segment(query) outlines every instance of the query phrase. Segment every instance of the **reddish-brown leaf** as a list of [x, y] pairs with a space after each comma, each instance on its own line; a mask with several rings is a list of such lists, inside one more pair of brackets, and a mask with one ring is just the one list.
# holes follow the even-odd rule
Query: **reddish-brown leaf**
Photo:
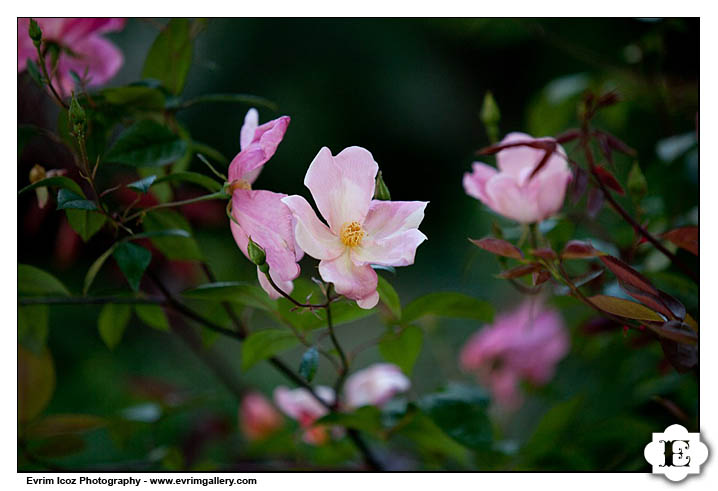
[[552, 156], [556, 149], [556, 143], [551, 141], [551, 148], [546, 150], [542, 158], [535, 167], [529, 177], [529, 181], [540, 172]]
[[490, 155], [495, 154], [505, 149], [524, 146], [541, 150], [553, 150], [555, 147], [555, 141], [551, 139], [543, 139], [541, 140], [529, 140], [495, 144], [481, 149], [476, 152], [479, 155]]
[[532, 276], [534, 286], [538, 286], [544, 283], [550, 279], [551, 277], [551, 273], [545, 269], [538, 272], [533, 273], [533, 278]]
[[504, 240], [491, 237], [487, 237], [480, 239], [470, 239], [468, 240], [478, 247], [494, 254], [516, 259], [523, 259], [523, 254], [521, 250], [509, 242]]
[[557, 253], [550, 248], [541, 248], [537, 249], [531, 250], [531, 254], [536, 257], [538, 257], [547, 260], [553, 260], [557, 258]]
[[597, 165], [594, 168], [596, 174], [602, 183], [608, 188], [613, 190], [622, 195], [626, 194], [624, 190], [618, 181], [612, 173], [601, 166]]
[[604, 255], [599, 257], [599, 258], [609, 270], [611, 270], [618, 279], [628, 284], [641, 291], [649, 293], [655, 296], [659, 295], [658, 290], [652, 286], [649, 280], [621, 260], [609, 255]]
[[673, 313], [663, 302], [658, 295], [655, 295], [636, 288], [624, 282], [619, 280], [619, 284], [624, 291], [634, 298], [653, 310], [665, 316], [668, 319], [676, 318]]
[[687, 226], [683, 227], [677, 228], [663, 234], [662, 237], [665, 239], [697, 256], [699, 253], [699, 230], [697, 226]]
[[598, 188], [594, 187], [590, 189], [587, 200], [587, 212], [590, 218], [595, 218], [602, 207], [604, 202], [604, 195], [602, 190]]
[[518, 278], [526, 275], [532, 273], [540, 271], [542, 268], [541, 264], [532, 263], [530, 264], [525, 264], [517, 266], [508, 270], [503, 271], [497, 275], [500, 278], [505, 279], [509, 279]]
[[662, 337], [659, 340], [663, 349], [664, 354], [672, 366], [680, 373], [684, 373], [695, 367], [698, 363], [698, 353], [697, 346], [678, 342]]
[[562, 251], [561, 256], [564, 259], [579, 259], [597, 257], [606, 254], [594, 248], [589, 242], [576, 240], [572, 240], [567, 243]]
[[573, 178], [569, 186], [571, 199], [574, 204], [578, 202], [584, 193], [587, 187], [588, 181], [588, 175], [586, 171], [580, 167], [574, 167]]

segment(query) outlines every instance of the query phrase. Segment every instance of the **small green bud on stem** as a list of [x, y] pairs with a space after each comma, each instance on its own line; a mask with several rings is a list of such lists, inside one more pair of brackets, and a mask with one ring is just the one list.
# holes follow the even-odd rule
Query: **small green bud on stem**
[[40, 47], [42, 40], [42, 33], [41, 29], [37, 23], [34, 19], [30, 19], [30, 23], [28, 31], [29, 36], [32, 40], [36, 48]]
[[86, 127], [87, 123], [85, 110], [79, 103], [73, 92], [73, 95], [68, 112], [68, 116], [71, 130], [76, 137], [84, 137]]
[[498, 140], [499, 134], [499, 129], [498, 124], [500, 120], [500, 110], [491, 92], [487, 91], [485, 95], [480, 114], [480, 118], [486, 129], [490, 142], [495, 144]]
[[376, 178], [376, 184], [375, 188], [374, 199], [380, 200], [384, 200], [388, 201], [392, 199], [388, 188], [386, 184], [383, 179], [382, 173], [383, 172], [379, 171]]
[[269, 267], [266, 262], [266, 254], [263, 248], [253, 241], [251, 237], [249, 237], [248, 244], [248, 254], [250, 261], [259, 267], [262, 272], [266, 272], [263, 268], [264, 266], [268, 272]]

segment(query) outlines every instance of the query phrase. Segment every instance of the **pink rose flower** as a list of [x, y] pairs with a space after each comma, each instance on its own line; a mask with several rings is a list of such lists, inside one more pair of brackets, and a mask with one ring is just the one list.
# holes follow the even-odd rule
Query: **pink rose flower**
[[[560, 210], [563, 204], [566, 188], [571, 176], [564, 149], [559, 145], [544, 166], [533, 178], [529, 179], [536, 166], [545, 156], [544, 150], [523, 146], [516, 146], [501, 150], [496, 155], [498, 170], [481, 162], [472, 163], [473, 173], [464, 173], [463, 184], [466, 193], [479, 200], [497, 213], [522, 223], [533, 223], [548, 218]], [[536, 139], [523, 133], [509, 133], [500, 144], [537, 141], [555, 141], [551, 138]]]
[[377, 292], [377, 275], [370, 265], [401, 266], [413, 264], [416, 249], [427, 237], [417, 229], [422, 220], [427, 202], [397, 202], [373, 200], [378, 166], [370, 152], [363, 148], [354, 146], [345, 149], [334, 157], [326, 146], [320, 150], [308, 169], [304, 183], [310, 191], [321, 214], [327, 221], [328, 226], [321, 222], [307, 200], [297, 195], [287, 197], [282, 200], [291, 210], [296, 220], [295, 235], [297, 244], [309, 255], [320, 260], [319, 273], [324, 280], [332, 283], [338, 293], [355, 300], [361, 308], [369, 309], [374, 307], [380, 298]]
[[381, 406], [389, 400], [396, 394], [408, 390], [411, 384], [409, 379], [403, 374], [398, 366], [386, 363], [378, 363], [355, 373], [348, 378], [345, 385], [345, 391], [346, 405], [351, 408], [356, 408], [367, 405]]
[[[273, 156], [286, 131], [290, 119], [287, 115], [258, 126], [258, 112], [252, 108], [247, 113], [240, 134], [240, 152], [231, 162], [229, 168], [229, 180], [232, 184], [232, 215], [234, 219], [230, 221], [231, 231], [238, 246], [248, 259], [248, 241], [249, 237], [266, 251], [266, 260], [270, 267], [270, 274], [274, 282], [288, 294], [293, 290], [293, 280], [301, 273], [298, 263], [304, 252], [295, 244], [292, 213], [282, 201], [287, 195], [264, 190], [253, 190], [251, 186], [261, 171], [262, 166]], [[264, 273], [257, 270], [259, 283], [271, 298], [277, 298], [281, 295], [271, 286]]]
[[[327, 428], [323, 426], [314, 426], [315, 421], [328, 413], [328, 409], [317, 401], [308, 390], [303, 388], [291, 389], [281, 386], [275, 389], [274, 396], [275, 403], [289, 417], [297, 421], [304, 430], [303, 440], [309, 444], [319, 445], [327, 441], [328, 435]], [[333, 389], [325, 386], [317, 386], [314, 391], [325, 402], [330, 405], [334, 403], [335, 395]]]
[[[74, 88], [75, 84], [70, 72], [74, 71], [81, 77], [87, 76], [89, 86], [102, 85], [113, 77], [123, 65], [123, 53], [114, 45], [102, 37], [103, 33], [122, 30], [125, 24], [125, 19], [119, 18], [35, 18], [42, 31], [43, 41], [59, 44], [60, 52], [53, 84], [60, 94], [68, 96]], [[38, 63], [37, 51], [28, 34], [28, 30], [30, 22], [28, 18], [18, 18], [18, 74], [26, 69], [28, 58]], [[48, 73], [52, 73], [52, 66], [47, 66]], [[48, 56], [45, 62], [50, 63]]]
[[463, 369], [476, 374], [480, 382], [488, 385], [496, 401], [502, 406], [508, 409], [514, 409], [521, 405], [522, 399], [518, 385], [521, 380], [525, 380], [537, 386], [545, 384], [553, 377], [556, 365], [569, 351], [570, 340], [561, 317], [556, 311], [547, 309], [537, 302], [533, 307], [530, 301], [526, 301], [515, 311], [497, 317], [492, 325], [485, 327], [474, 334], [463, 347], [460, 357], [460, 362]]
[[265, 438], [273, 433], [281, 427], [283, 423], [283, 418], [267, 399], [261, 394], [257, 392], [249, 392], [242, 400], [239, 411], [239, 424], [243, 432], [249, 440], [260, 440]]

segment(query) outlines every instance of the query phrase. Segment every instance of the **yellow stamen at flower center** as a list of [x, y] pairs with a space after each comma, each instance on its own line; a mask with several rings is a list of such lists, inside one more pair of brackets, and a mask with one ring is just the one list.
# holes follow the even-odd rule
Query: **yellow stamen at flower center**
[[360, 245], [365, 233], [360, 223], [356, 221], [352, 221], [344, 224], [341, 229], [340, 238], [343, 244], [349, 247], [354, 247]]
[[251, 190], [251, 185], [248, 181], [244, 180], [234, 180], [230, 185], [230, 192], [231, 192], [238, 189]]

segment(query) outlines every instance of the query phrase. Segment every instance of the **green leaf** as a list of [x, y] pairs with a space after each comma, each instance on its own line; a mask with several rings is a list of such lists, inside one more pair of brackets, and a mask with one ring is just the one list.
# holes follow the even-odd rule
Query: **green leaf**
[[87, 295], [92, 284], [96, 276], [106, 261], [116, 248], [117, 244], [116, 243], [95, 260], [88, 270], [85, 277], [83, 287], [83, 295]]
[[276, 311], [277, 307], [276, 302], [268, 297], [268, 296], [261, 288], [251, 284], [242, 282], [215, 282], [201, 285], [197, 287], [182, 292], [182, 295], [187, 298], [220, 302], [229, 302], [238, 303], [249, 307], [256, 308], [267, 311]]
[[160, 237], [176, 237], [191, 238], [191, 234], [185, 230], [179, 229], [166, 229], [164, 230], [159, 230], [155, 231], [138, 233], [124, 238], [122, 241], [131, 241], [143, 239], [147, 238]]
[[168, 320], [163, 308], [159, 305], [143, 304], [138, 304], [134, 306], [135, 314], [147, 325], [155, 329], [162, 331], [169, 331], [170, 328]]
[[264, 106], [274, 111], [278, 110], [277, 105], [273, 102], [262, 97], [248, 94], [239, 94], [226, 93], [222, 94], [208, 94], [189, 99], [179, 104], [178, 107], [183, 108], [189, 107], [196, 104], [203, 103], [236, 103], [245, 104], [251, 106]]
[[98, 328], [100, 336], [109, 349], [114, 349], [120, 341], [127, 325], [130, 319], [131, 311], [131, 306], [126, 304], [106, 304], [100, 312], [98, 320]]
[[212, 192], [219, 192], [222, 188], [222, 184], [205, 175], [194, 172], [184, 171], [176, 172], [158, 178], [155, 184], [159, 184], [165, 182], [179, 181], [192, 183], [202, 187]]
[[420, 400], [419, 407], [445, 432], [456, 441], [469, 448], [480, 450], [489, 447], [492, 441], [492, 430], [491, 423], [487, 414], [489, 399], [485, 392], [477, 388], [459, 385], [452, 385], [445, 392], [427, 395]]
[[406, 324], [428, 315], [432, 315], [453, 318], [460, 318], [477, 320], [483, 322], [491, 322], [493, 318], [494, 310], [492, 306], [488, 302], [471, 297], [463, 294], [451, 292], [439, 292], [425, 295], [414, 300], [405, 307], [401, 321]]
[[27, 63], [27, 70], [32, 80], [36, 82], [40, 87], [44, 86], [43, 76], [42, 76], [38, 67], [34, 60], [28, 58]]
[[378, 275], [378, 291], [381, 301], [389, 310], [395, 319], [400, 319], [402, 310], [400, 300], [398, 294], [390, 283], [382, 277]]
[[625, 299], [603, 295], [596, 295], [588, 298], [590, 301], [600, 309], [606, 312], [622, 317], [632, 319], [659, 322], [664, 322], [664, 319], [657, 313], [641, 304]]
[[85, 199], [84, 197], [66, 189], [60, 189], [57, 196], [57, 210], [68, 209], [97, 210], [97, 205], [92, 201]]
[[161, 111], [165, 105], [165, 97], [161, 90], [151, 87], [135, 85], [121, 87], [104, 89], [98, 95], [103, 98], [107, 103], [119, 106], [124, 110], [131, 109], [137, 109], [151, 111]]
[[206, 144], [200, 143], [202, 142], [192, 141], [190, 144], [190, 150], [193, 155], [197, 153], [205, 155], [209, 157], [217, 162], [226, 166], [229, 164], [229, 160], [218, 150]]
[[568, 400], [554, 403], [541, 419], [522, 450], [522, 454], [526, 459], [539, 458], [552, 450], [558, 442], [566, 441], [572, 439], [572, 434], [571, 429], [575, 424], [578, 413], [583, 403], [584, 397], [580, 394]]
[[402, 371], [410, 376], [415, 363], [420, 353], [423, 342], [423, 331], [418, 326], [409, 326], [396, 333], [387, 333], [381, 340], [378, 345], [380, 353], [385, 360], [400, 367]]
[[127, 185], [128, 188], [143, 194], [146, 194], [150, 188], [157, 178], [157, 175], [151, 175], [137, 181], [131, 183]]
[[30, 306], [18, 306], [18, 341], [21, 345], [29, 350], [36, 355], [40, 355], [44, 351], [49, 331], [49, 309], [47, 305], [32, 305]]
[[[185, 238], [172, 236], [168, 237], [156, 236], [151, 239], [154, 246], [164, 254], [169, 260], [203, 260], [203, 255], [193, 237]], [[191, 229], [189, 224], [185, 218], [177, 211], [166, 209], [162, 209], [147, 213], [143, 220], [143, 225], [145, 232], [155, 232], [163, 230], [183, 230], [191, 234]]]
[[450, 457], [459, 460], [465, 459], [468, 452], [464, 447], [448, 436], [445, 432], [440, 429], [430, 417], [415, 408], [414, 406], [411, 413], [406, 416], [404, 421], [397, 425], [396, 429], [396, 433], [406, 438], [416, 446], [417, 450], [428, 458], [436, 459], [437, 454], [443, 456]]
[[145, 248], [130, 242], [120, 242], [114, 251], [113, 257], [122, 271], [129, 284], [134, 291], [138, 291], [141, 279], [152, 258], [151, 252]]
[[309, 382], [313, 380], [317, 370], [319, 361], [319, 355], [317, 350], [315, 347], [311, 347], [306, 350], [301, 359], [299, 369], [299, 375], [301, 376]]
[[242, 369], [246, 371], [257, 363], [270, 357], [280, 352], [296, 346], [299, 342], [291, 331], [284, 329], [265, 329], [251, 334], [247, 337], [242, 345]]
[[17, 395], [18, 399], [18, 421], [25, 422], [32, 420], [44, 409], [51, 399], [55, 386], [55, 371], [53, 361], [49, 351], [45, 349], [40, 355], [36, 355], [18, 345], [17, 377], [18, 383]]
[[187, 150], [187, 142], [183, 140], [166, 127], [151, 120], [143, 120], [134, 124], [122, 132], [107, 153], [105, 160], [109, 162], [120, 163], [136, 167], [155, 167], [169, 164], [183, 156]]
[[30, 438], [47, 438], [62, 435], [82, 433], [103, 427], [107, 425], [107, 421], [103, 418], [94, 415], [78, 414], [53, 414], [33, 423], [27, 429], [25, 435]]
[[98, 212], [79, 209], [67, 209], [66, 214], [68, 221], [71, 226], [80, 236], [85, 243], [93, 236], [102, 229], [107, 219], [106, 216]]
[[175, 94], [181, 93], [192, 62], [192, 53], [193, 47], [190, 32], [190, 21], [185, 18], [173, 18], [159, 34], [152, 45], [145, 61], [141, 77], [159, 80], [163, 86]]
[[50, 274], [38, 268], [28, 265], [18, 264], [18, 292], [19, 296], [50, 296], [55, 295], [70, 296], [70, 292], [67, 289], [60, 281]]

